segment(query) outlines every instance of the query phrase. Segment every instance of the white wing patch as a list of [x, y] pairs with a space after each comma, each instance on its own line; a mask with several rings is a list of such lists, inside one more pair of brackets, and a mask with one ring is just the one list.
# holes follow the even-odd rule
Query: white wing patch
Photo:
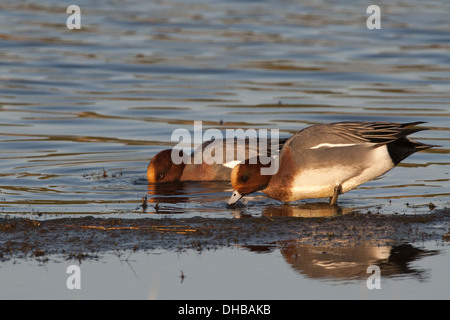
[[243, 161], [236, 160], [235, 161], [231, 161], [223, 164], [223, 166], [228, 167], [232, 169], [237, 165]]
[[336, 144], [326, 143], [322, 143], [310, 148], [311, 149], [327, 148], [344, 147], [354, 146], [356, 145], [355, 143], [345, 144]]

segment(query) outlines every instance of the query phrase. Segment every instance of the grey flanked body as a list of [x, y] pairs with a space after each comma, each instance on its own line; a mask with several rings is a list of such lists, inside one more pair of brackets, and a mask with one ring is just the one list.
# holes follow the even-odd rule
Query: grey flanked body
[[339, 122], [341, 123], [322, 124], [309, 127], [298, 132], [287, 141], [280, 153], [280, 170], [271, 177], [267, 185], [262, 191], [270, 197], [287, 202], [301, 199], [330, 197], [330, 204], [336, 204], [339, 195], [348, 191], [387, 172], [408, 156], [418, 151], [432, 147], [432, 146], [411, 140], [407, 136], [425, 128], [415, 128], [414, 126], [423, 122], [408, 123], [404, 124], [385, 122]]

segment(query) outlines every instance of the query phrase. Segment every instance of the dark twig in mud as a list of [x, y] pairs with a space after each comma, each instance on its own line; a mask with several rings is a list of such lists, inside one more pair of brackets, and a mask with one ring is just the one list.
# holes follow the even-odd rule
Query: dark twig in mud
[[148, 202], [147, 196], [145, 196], [144, 198], [143, 196], [142, 202], [142, 206], [141, 204], [143, 212], [144, 213], [146, 213], [146, 211], [148, 207], [147, 200]]

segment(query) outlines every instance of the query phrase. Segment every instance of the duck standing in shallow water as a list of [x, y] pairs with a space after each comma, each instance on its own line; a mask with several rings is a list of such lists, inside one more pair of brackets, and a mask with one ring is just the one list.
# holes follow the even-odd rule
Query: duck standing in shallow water
[[[189, 155], [183, 155], [183, 150], [169, 149], [161, 151], [153, 157], [147, 168], [147, 178], [149, 183], [175, 182], [178, 181], [229, 181], [231, 172], [234, 166], [240, 162], [236, 159], [245, 159], [257, 157], [271, 157], [272, 153], [278, 153], [280, 149], [287, 140], [287, 138], [279, 139], [277, 144], [273, 144], [272, 139], [254, 138], [241, 139], [235, 138], [233, 139], [214, 139], [205, 142], [197, 148]], [[179, 163], [175, 163], [172, 158], [174, 150], [179, 153], [176, 155], [189, 161]], [[195, 163], [195, 157], [199, 156], [200, 163]], [[227, 159], [231, 153], [232, 162]]]
[[339, 195], [344, 193], [387, 172], [403, 160], [415, 152], [433, 147], [433, 146], [411, 140], [406, 136], [426, 128], [416, 128], [415, 126], [424, 122], [405, 123], [405, 124], [385, 122], [340, 122], [335, 123], [315, 125], [301, 130], [286, 141], [279, 155], [279, 171], [271, 175], [262, 175], [260, 169], [265, 166], [259, 162], [252, 164], [247, 161], [234, 167], [231, 174], [231, 181], [234, 191], [228, 203], [230, 205], [235, 203], [243, 196], [260, 190], [270, 197], [279, 201], [288, 202], [304, 199], [330, 197], [330, 204], [335, 205]]

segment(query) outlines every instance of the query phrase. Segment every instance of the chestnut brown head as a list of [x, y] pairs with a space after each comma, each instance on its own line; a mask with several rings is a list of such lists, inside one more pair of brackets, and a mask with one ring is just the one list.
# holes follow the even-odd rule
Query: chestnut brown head
[[231, 183], [234, 190], [232, 195], [228, 203], [230, 205], [235, 203], [241, 198], [246, 195], [250, 194], [257, 191], [265, 189], [270, 181], [271, 175], [261, 175], [261, 168], [268, 167], [270, 166], [270, 164], [264, 165], [258, 160], [254, 163], [256, 159], [252, 158], [253, 159], [248, 159], [244, 162], [235, 166], [232, 171], [231, 176]]
[[155, 155], [149, 164], [147, 170], [147, 174], [148, 182], [151, 183], [168, 182], [179, 181], [183, 172], [185, 164], [184, 163], [178, 164], [174, 164], [171, 157], [172, 149], [168, 149], [162, 151]]

